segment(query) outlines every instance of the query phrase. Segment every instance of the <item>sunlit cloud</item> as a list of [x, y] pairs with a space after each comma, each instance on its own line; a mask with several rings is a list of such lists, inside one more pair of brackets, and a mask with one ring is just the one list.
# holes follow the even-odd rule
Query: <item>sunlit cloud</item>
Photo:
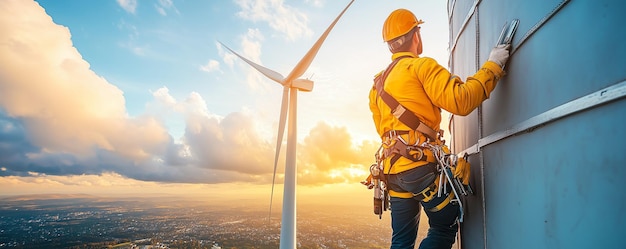
[[293, 7], [285, 4], [282, 0], [238, 0], [234, 1], [243, 9], [238, 14], [238, 16], [246, 20], [267, 22], [267, 23], [274, 31], [282, 33], [287, 39], [292, 41], [302, 37], [308, 37], [312, 35], [312, 31], [307, 27], [308, 17], [304, 14]]
[[[247, 34], [242, 37], [241, 42], [242, 51], [241, 54], [248, 59], [263, 66], [263, 64], [260, 59], [261, 55], [261, 42], [264, 38], [260, 30], [256, 29], [248, 29]], [[251, 65], [246, 64], [240, 60], [242, 67], [246, 72], [248, 86], [253, 90], [257, 90], [265, 84], [262, 83], [267, 82], [267, 78], [250, 66]]]
[[[263, 89], [267, 86], [266, 82], [268, 82], [267, 78], [235, 55], [221, 46], [221, 44], [217, 43], [219, 53], [224, 61], [224, 63], [232, 67], [236, 64], [240, 66], [237, 70], [240, 70], [246, 72], [246, 82], [250, 90], [256, 91]], [[228, 45], [226, 45], [237, 52], [237, 53], [251, 61], [258, 64], [263, 65], [260, 58], [262, 53], [261, 50], [261, 43], [265, 38], [259, 29], [248, 29], [247, 33], [240, 37], [240, 49], [232, 47]]]
[[200, 66], [200, 70], [201, 70], [205, 72], [209, 72], [220, 71], [220, 64], [218, 61], [214, 60], [209, 60], [209, 61], [207, 64]]
[[[72, 43], [69, 29], [56, 24], [35, 1], [0, 1], [0, 28], [3, 32], [0, 42], [0, 179], [5, 183], [16, 181], [28, 185], [39, 183], [48, 186], [104, 186], [113, 185], [130, 186], [139, 182], [184, 183], [234, 183], [267, 184], [272, 182], [273, 165], [276, 136], [268, 137], [267, 132], [259, 129], [270, 125], [259, 123], [260, 113], [246, 109], [219, 116], [209, 110], [206, 99], [198, 92], [190, 92], [185, 98], [175, 98], [166, 86], [152, 91], [152, 99], [145, 103], [144, 113], [133, 117], [127, 113], [124, 93], [111, 82], [95, 73]], [[360, 181], [376, 148], [373, 142], [354, 144], [347, 128], [320, 123], [305, 135], [298, 148], [299, 183], [313, 185]], [[251, 29], [241, 42], [242, 53], [253, 60], [260, 61], [260, 41], [263, 37], [258, 30]], [[184, 132], [180, 140], [173, 139], [166, 125], [169, 120], [181, 120]], [[279, 165], [278, 183], [282, 181], [284, 169], [284, 150]], [[219, 69], [219, 62], [207, 63], [207, 69]]]
[[179, 14], [179, 12], [177, 8], [174, 5], [172, 1], [173, 0], [158, 0], [158, 3], [154, 5], [155, 8], [159, 14], [163, 16], [167, 16], [168, 14], [168, 12], [173, 12], [177, 14]]
[[[50, 193], [58, 194], [77, 193], [104, 195], [122, 195], [135, 194], [139, 193], [143, 195], [150, 194], [185, 196], [205, 196], [209, 195], [213, 198], [223, 195], [233, 195], [233, 189], [231, 185], [225, 184], [217, 186], [216, 185], [175, 183], [163, 183], [135, 180], [116, 173], [106, 172], [101, 174], [87, 175], [75, 175], [65, 176], [49, 175], [27, 176], [12, 176], [0, 177], [0, 195], [5, 190], [11, 189], [13, 194], [21, 194], [25, 195], [29, 194]], [[248, 193], [236, 193], [239, 195], [259, 195], [253, 188], [248, 188]], [[256, 187], [258, 191], [266, 192], [268, 190]], [[243, 183], [238, 185], [245, 186]]]
[[117, 3], [126, 11], [133, 14], [135, 13], [137, 6], [138, 5], [137, 0], [117, 0]]
[[346, 127], [336, 127], [323, 123], [318, 123], [304, 140], [300, 147], [299, 168], [304, 170], [301, 171], [299, 183], [310, 184], [328, 183], [349, 182], [358, 182], [367, 176], [368, 172], [369, 166], [373, 161], [373, 154], [377, 149], [379, 145], [372, 141], [366, 141], [360, 144], [353, 144], [351, 136]]
[[312, 5], [312, 6], [320, 8], [324, 6], [325, 2], [325, 0], [306, 0], [307, 3]]
[[256, 29], [248, 29], [247, 33], [242, 38], [241, 42], [241, 46], [243, 50], [242, 54], [249, 59], [253, 61], [260, 62], [261, 51], [261, 47], [260, 43], [264, 38], [260, 30]]
[[[181, 168], [169, 167], [171, 162], [185, 162], [180, 155], [186, 155], [187, 146], [174, 143], [162, 123], [153, 116], [128, 117], [125, 107], [125, 101], [122, 91], [92, 71], [89, 65], [72, 45], [68, 29], [53, 23], [51, 19], [36, 2], [18, 1], [5, 1], [4, 4], [15, 4], [2, 9], [0, 24], [5, 35], [0, 42], [0, 87], [0, 101], [3, 129], [1, 157], [3, 167], [7, 168], [3, 175], [30, 172], [61, 175], [68, 174], [95, 174], [108, 171], [113, 171], [142, 180], [185, 181], [187, 175], [206, 175], [215, 174], [197, 167]], [[206, 181], [212, 181], [218, 177], [206, 177]], [[10, 14], [8, 10], [19, 10]], [[226, 179], [236, 180], [235, 176]], [[203, 181], [198, 178], [191, 181]]]
[[[0, 92], [0, 103], [9, 116], [21, 118], [23, 126], [31, 136], [33, 144], [51, 152], [86, 154], [90, 148], [97, 147], [108, 150], [128, 151], [132, 153], [143, 150], [153, 144], [167, 139], [165, 130], [150, 118], [128, 119], [125, 108], [125, 102], [122, 91], [90, 70], [90, 66], [73, 46], [68, 28], [54, 24], [39, 6], [22, 9], [33, 13], [28, 15], [19, 15], [3, 14], [2, 29], [6, 35], [0, 47], [3, 91]], [[138, 138], [130, 143], [125, 139], [119, 139], [123, 134]]]
[[224, 63], [230, 67], [231, 68], [233, 67], [235, 62], [238, 58], [236, 58], [236, 56], [225, 49], [219, 42], [215, 42], [216, 47], [218, 51], [218, 53], [221, 57]]

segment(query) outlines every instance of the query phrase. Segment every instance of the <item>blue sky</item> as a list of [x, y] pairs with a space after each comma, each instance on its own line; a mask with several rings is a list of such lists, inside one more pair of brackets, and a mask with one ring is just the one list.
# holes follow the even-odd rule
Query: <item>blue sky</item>
[[[160, 0], [156, 1], [112, 0], [107, 1], [3, 0], [0, 6], [0, 92], [0, 194], [19, 193], [18, 189], [30, 189], [34, 192], [45, 191], [51, 185], [93, 186], [113, 181], [127, 181], [129, 187], [136, 183], [240, 183], [269, 184], [271, 178], [282, 87], [258, 73], [219, 45], [218, 40], [249, 59], [286, 76], [349, 1], [308, 0], [304, 1], [284, 1], [276, 0], [190, 1]], [[374, 1], [356, 0], [329, 35], [309, 69], [303, 76], [316, 82], [313, 91], [298, 94], [298, 162], [299, 184], [310, 185], [358, 182], [364, 175], [378, 142], [367, 105], [367, 95], [374, 75], [390, 62], [390, 55], [381, 37], [382, 24], [389, 13], [398, 8], [408, 8], [426, 22], [421, 30], [424, 41], [424, 56], [432, 57], [447, 66], [448, 28], [445, 1]]]

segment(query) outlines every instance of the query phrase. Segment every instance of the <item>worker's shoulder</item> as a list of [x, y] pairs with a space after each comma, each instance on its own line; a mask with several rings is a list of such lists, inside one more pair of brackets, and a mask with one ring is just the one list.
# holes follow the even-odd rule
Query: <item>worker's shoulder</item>
[[412, 58], [414, 63], [438, 63], [434, 58], [423, 56], [425, 57], [422, 57]]
[[438, 62], [434, 59], [430, 57], [407, 57], [400, 60], [399, 64], [404, 65], [410, 65], [408, 64], [415, 66], [429, 65], [438, 64]]
[[429, 70], [433, 68], [441, 67], [441, 66], [434, 58], [428, 57], [420, 57], [416, 58], [411, 58], [412, 60], [408, 62], [412, 65], [415, 70], [422, 70], [426, 69]]
[[[434, 64], [438, 65], [438, 62], [434, 59], [430, 57], [405, 57], [407, 58], [402, 58], [398, 63], [420, 64]], [[385, 71], [386, 70], [381, 70], [372, 77], [375, 78], [376, 78], [382, 75]]]

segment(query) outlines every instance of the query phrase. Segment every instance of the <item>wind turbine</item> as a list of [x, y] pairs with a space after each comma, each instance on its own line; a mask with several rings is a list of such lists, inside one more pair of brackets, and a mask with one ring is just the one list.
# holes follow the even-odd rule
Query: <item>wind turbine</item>
[[[272, 197], [273, 195], [277, 164], [284, 133], [287, 111], [289, 111], [288, 115], [287, 154], [286, 158], [282, 216], [281, 225], [280, 248], [288, 249], [296, 249], [296, 212], [295, 208], [296, 200], [296, 145], [297, 141], [296, 136], [297, 132], [297, 91], [311, 92], [313, 88], [313, 81], [299, 78], [307, 70], [320, 48], [322, 44], [336, 23], [355, 0], [352, 0], [335, 19], [311, 48], [288, 75], [284, 77], [279, 73], [255, 63], [238, 54], [224, 44], [220, 42], [220, 44], [264, 75], [279, 84], [283, 85], [283, 91], [278, 133], [274, 164], [274, 168], [272, 188]], [[270, 202], [270, 214], [271, 212], [271, 200]]]

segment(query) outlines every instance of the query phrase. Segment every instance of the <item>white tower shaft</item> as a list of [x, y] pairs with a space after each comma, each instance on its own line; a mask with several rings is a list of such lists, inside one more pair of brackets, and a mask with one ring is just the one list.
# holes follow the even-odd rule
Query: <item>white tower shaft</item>
[[295, 88], [290, 88], [288, 123], [288, 136], [286, 158], [283, 200], [282, 217], [280, 244], [280, 249], [296, 249], [296, 184], [297, 180], [296, 157], [297, 133], [297, 96], [298, 90]]

